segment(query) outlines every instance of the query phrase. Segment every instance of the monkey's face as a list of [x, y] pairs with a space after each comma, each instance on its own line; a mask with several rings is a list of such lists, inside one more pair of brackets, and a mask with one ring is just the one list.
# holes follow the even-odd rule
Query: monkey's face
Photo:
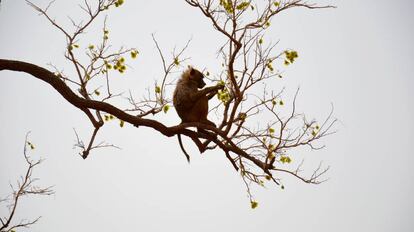
[[201, 72], [197, 70], [192, 68], [190, 72], [190, 76], [192, 81], [196, 83], [198, 89], [199, 88], [203, 88], [206, 84], [203, 79], [204, 77], [204, 76]]
[[200, 89], [204, 87], [206, 84], [202, 78], [200, 80], [199, 78], [198, 87], [199, 89], [200, 87]]

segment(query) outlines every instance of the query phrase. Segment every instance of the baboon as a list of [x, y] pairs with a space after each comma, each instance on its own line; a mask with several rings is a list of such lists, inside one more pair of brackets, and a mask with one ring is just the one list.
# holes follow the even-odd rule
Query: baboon
[[[178, 81], [173, 95], [173, 104], [175, 108], [177, 113], [183, 122], [180, 123], [194, 122], [198, 122], [212, 126], [217, 127], [214, 123], [207, 119], [208, 111], [208, 100], [212, 98], [216, 94], [218, 90], [223, 88], [225, 86], [213, 86], [202, 89], [206, 84], [203, 80], [204, 76], [201, 72], [196, 69], [189, 67], [182, 75]], [[188, 162], [190, 162], [190, 158], [183, 146], [180, 134], [178, 134], [178, 138], [180, 146], [186, 156]]]

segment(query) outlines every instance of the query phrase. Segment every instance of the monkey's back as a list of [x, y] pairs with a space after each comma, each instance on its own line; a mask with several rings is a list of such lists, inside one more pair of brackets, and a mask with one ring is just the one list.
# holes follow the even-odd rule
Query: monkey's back
[[196, 101], [193, 101], [190, 97], [192, 93], [199, 91], [193, 87], [185, 85], [185, 83], [177, 82], [177, 87], [174, 92], [173, 99], [173, 104], [176, 110], [178, 115], [179, 115], [183, 122], [198, 122], [203, 121], [206, 117], [208, 113], [208, 100], [207, 96], [203, 96]]

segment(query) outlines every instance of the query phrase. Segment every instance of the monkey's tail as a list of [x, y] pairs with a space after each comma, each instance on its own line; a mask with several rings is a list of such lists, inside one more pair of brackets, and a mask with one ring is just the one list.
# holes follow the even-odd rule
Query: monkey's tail
[[181, 135], [179, 134], [177, 134], [178, 139], [180, 147], [187, 159], [188, 163], [190, 163], [190, 157], [186, 151], [182, 143]]

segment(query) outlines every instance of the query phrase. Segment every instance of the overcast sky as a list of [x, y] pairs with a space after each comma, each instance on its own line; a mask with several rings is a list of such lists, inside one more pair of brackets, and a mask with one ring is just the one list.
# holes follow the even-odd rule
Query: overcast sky
[[[299, 85], [301, 89], [297, 107], [311, 118], [322, 118], [328, 114], [333, 102], [335, 115], [339, 120], [338, 133], [324, 139], [325, 149], [319, 151], [301, 150], [297, 152], [305, 156], [308, 174], [321, 161], [332, 168], [327, 175], [329, 181], [320, 185], [308, 185], [288, 176], [284, 177], [285, 191], [271, 185], [266, 188], [254, 188], [254, 195], [259, 204], [258, 209], [252, 210], [242, 181], [221, 152], [209, 152], [199, 156], [193, 145], [186, 145], [193, 155], [191, 165], [187, 165], [175, 138], [166, 138], [152, 130], [127, 126], [121, 130], [115, 122], [105, 127], [98, 138], [119, 145], [122, 150], [106, 149], [92, 153], [87, 160], [82, 160], [72, 148], [75, 141], [74, 127], [84, 139], [92, 132], [90, 124], [82, 112], [68, 103], [46, 84], [26, 74], [0, 71], [0, 196], [7, 195], [9, 182], [13, 183], [25, 170], [22, 152], [25, 133], [31, 131], [30, 139], [36, 146], [33, 156], [47, 159], [33, 174], [45, 185], [55, 185], [56, 194], [50, 197], [24, 198], [19, 206], [16, 219], [42, 217], [29, 231], [39, 232], [106, 231], [266, 231], [373, 231], [414, 231], [414, 178], [412, 145], [414, 126], [414, 93], [414, 31], [413, 0], [329, 1], [338, 9], [320, 10], [292, 9], [275, 18], [264, 41], [281, 41], [276, 49], [293, 48], [299, 52], [299, 59], [285, 70], [285, 78], [271, 83], [276, 91], [286, 86], [287, 98]], [[122, 8], [109, 11], [108, 22], [111, 43], [115, 46], [137, 47], [140, 51], [140, 57], [113, 87], [120, 91], [132, 90], [139, 96], [162, 75], [161, 64], [150, 35], [154, 32], [167, 55], [175, 46], [180, 47], [192, 39], [187, 55], [194, 66], [216, 71], [221, 64], [216, 57], [216, 52], [224, 39], [212, 27], [209, 21], [182, 0], [158, 1], [126, 1]], [[23, 60], [48, 68], [50, 63], [70, 73], [72, 67], [64, 60], [65, 38], [22, 0], [2, 0], [0, 11], [0, 58]], [[69, 15], [76, 20], [83, 18], [76, 1], [57, 0], [50, 9], [50, 13], [59, 23], [70, 28]], [[170, 126], [180, 122], [173, 110], [159, 119]], [[84, 37], [84, 46], [98, 37], [93, 35]], [[40, 6], [46, 6], [48, 1], [33, 1]], [[100, 21], [93, 26], [98, 32], [102, 25]], [[5, 215], [4, 205], [0, 205], [0, 215]]]

